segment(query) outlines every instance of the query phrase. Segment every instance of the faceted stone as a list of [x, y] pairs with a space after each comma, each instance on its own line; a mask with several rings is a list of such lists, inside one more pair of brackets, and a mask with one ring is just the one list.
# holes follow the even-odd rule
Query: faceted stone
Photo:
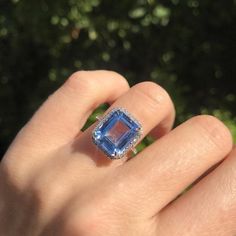
[[105, 117], [99, 123], [95, 129], [93, 133], [93, 139], [96, 145], [112, 159], [120, 158], [128, 151], [127, 149], [137, 140], [139, 135], [140, 135], [141, 125], [124, 110], [122, 109], [117, 109], [112, 111]]

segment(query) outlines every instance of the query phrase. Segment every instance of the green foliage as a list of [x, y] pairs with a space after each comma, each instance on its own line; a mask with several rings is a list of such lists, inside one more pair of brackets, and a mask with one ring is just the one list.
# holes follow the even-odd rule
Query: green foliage
[[118, 1], [98, 0], [64, 0], [52, 1], [40, 0], [36, 1], [22, 0], [0, 0], [0, 129], [0, 153], [2, 154], [17, 131], [29, 118], [35, 110], [49, 94], [59, 86], [74, 71], [84, 69], [96, 69], [101, 68], [115, 70], [127, 77], [131, 85], [146, 80], [153, 80], [166, 88], [173, 98], [177, 109], [177, 124], [185, 120], [190, 116], [203, 113], [215, 114], [224, 120], [229, 126], [236, 137], [235, 115], [236, 111], [236, 88], [235, 84], [236, 68], [236, 29], [235, 25], [236, 15], [236, 0], [219, 1], [179, 0], [164, 1], [144, 0], [122, 0]]

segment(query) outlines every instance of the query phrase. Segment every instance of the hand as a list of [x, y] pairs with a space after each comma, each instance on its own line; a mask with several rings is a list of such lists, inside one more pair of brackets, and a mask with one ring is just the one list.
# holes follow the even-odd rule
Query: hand
[[[174, 119], [174, 108], [168, 94], [159, 86], [151, 82], [140, 83], [130, 88], [124, 78], [115, 72], [104, 71], [80, 72], [73, 74], [62, 87], [49, 97], [25, 127], [21, 130], [5, 155], [0, 167], [0, 236], [143, 236], [236, 236], [236, 151], [230, 153], [232, 147], [232, 139], [229, 131], [220, 121], [210, 116], [196, 116], [170, 132]], [[81, 130], [87, 119], [96, 107], [105, 102], [112, 104], [109, 110], [115, 107], [124, 107], [143, 124], [143, 137], [149, 133], [154, 137], [159, 139], [132, 159], [109, 160], [91, 141], [91, 133], [94, 125], [83, 132]], [[180, 193], [209, 169], [220, 162], [219, 166], [209, 173], [189, 190], [176, 199]]]

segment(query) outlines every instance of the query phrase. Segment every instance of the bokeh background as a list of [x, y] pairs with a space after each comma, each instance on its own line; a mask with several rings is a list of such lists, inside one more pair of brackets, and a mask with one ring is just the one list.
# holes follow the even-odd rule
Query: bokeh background
[[114, 70], [124, 75], [129, 81], [130, 85], [146, 80], [152, 80], [162, 85], [171, 95], [176, 106], [177, 114], [177, 124], [196, 114], [212, 114], [218, 117], [228, 125], [236, 139], [236, 4], [236, 0], [159, 0], [121, 0], [117, 1], [105, 0], [61, 0], [53, 1], [39, 0], [35, 1], [25, 0], [0, 0], [0, 156], [2, 156], [11, 141], [21, 126], [27, 121], [42, 102], [47, 98], [49, 94], [60, 86], [71, 73], [77, 70], [100, 69], [107, 69]]

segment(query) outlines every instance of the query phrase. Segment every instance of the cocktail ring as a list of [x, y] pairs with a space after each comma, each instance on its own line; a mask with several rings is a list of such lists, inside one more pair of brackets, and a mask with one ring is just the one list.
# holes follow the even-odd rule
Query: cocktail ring
[[129, 150], [133, 149], [135, 145], [136, 145], [142, 134], [142, 126], [128, 111], [123, 108], [113, 108], [108, 114], [101, 118], [92, 133], [92, 137], [93, 141], [97, 147], [105, 153], [109, 158], [113, 160], [115, 159], [119, 159], [125, 156]]

